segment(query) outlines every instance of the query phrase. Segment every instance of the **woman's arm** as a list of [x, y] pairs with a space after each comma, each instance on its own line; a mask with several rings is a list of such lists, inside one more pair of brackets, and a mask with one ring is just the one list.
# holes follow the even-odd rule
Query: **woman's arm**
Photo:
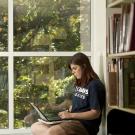
[[95, 119], [99, 117], [101, 112], [99, 111], [101, 110], [97, 110], [93, 109], [92, 110], [84, 112], [74, 113], [65, 112], [64, 110], [64, 112], [60, 112], [59, 115], [62, 119], [70, 119], [68, 118], [75, 119], [80, 119], [87, 120], [91, 120]]

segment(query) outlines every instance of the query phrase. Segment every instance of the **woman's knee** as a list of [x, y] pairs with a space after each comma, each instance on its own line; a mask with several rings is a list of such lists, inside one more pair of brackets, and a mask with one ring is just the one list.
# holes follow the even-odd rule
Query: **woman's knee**
[[31, 125], [31, 130], [33, 134], [36, 134], [37, 130], [38, 130], [39, 122], [37, 122]]
[[47, 131], [47, 135], [66, 135], [64, 129], [61, 129], [63, 128], [58, 125], [57, 125], [50, 127]]
[[32, 124], [31, 129], [32, 134], [35, 135], [44, 135], [47, 131], [49, 129], [49, 125], [44, 124], [39, 122], [35, 122], [37, 123]]

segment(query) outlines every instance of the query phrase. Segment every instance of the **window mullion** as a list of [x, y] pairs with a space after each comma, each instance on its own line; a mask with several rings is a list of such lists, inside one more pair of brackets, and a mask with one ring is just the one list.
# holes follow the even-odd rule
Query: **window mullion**
[[[72, 56], [77, 52], [74, 51], [72, 52], [14, 52], [14, 56]], [[88, 56], [91, 56], [91, 52], [89, 51], [87, 52], [82, 52]]]
[[8, 50], [9, 52], [13, 52], [13, 0], [8, 0]]
[[9, 90], [9, 129], [12, 130], [14, 126], [13, 124], [14, 122], [14, 110], [13, 106], [14, 108], [13, 101], [13, 58], [14, 57], [10, 56], [8, 58], [8, 76], [9, 84], [8, 82]]
[[9, 54], [8, 57], [8, 77], [9, 83], [8, 81], [9, 93], [9, 130], [13, 130], [14, 126], [14, 115], [13, 111], [14, 113], [13, 109], [14, 111], [13, 98], [13, 53], [11, 53], [9, 52], [13, 52], [13, 0], [8, 0], [8, 53], [9, 51], [8, 55]]

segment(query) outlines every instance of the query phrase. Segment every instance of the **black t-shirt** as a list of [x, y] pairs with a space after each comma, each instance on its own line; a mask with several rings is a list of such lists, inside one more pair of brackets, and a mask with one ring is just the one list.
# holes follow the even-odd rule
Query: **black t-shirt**
[[[90, 81], [89, 84], [85, 87], [78, 87], [76, 86], [73, 97], [72, 104], [72, 112], [83, 112], [88, 111], [92, 109], [101, 110], [101, 113], [104, 105], [105, 105], [105, 88], [101, 81], [97, 79]], [[100, 117], [96, 119], [92, 120], [80, 120], [80, 121], [84, 126], [86, 128], [90, 135], [96, 135], [99, 130], [99, 126], [101, 122], [101, 114]]]

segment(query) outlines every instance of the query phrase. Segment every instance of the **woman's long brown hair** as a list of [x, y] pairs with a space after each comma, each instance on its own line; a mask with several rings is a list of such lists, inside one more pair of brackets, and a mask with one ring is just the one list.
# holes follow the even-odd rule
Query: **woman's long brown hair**
[[99, 79], [98, 75], [95, 73], [92, 67], [88, 58], [85, 54], [78, 52], [80, 53], [77, 53], [71, 57], [71, 58], [68, 65], [68, 66], [71, 71], [71, 64], [79, 65], [80, 66], [82, 71], [82, 75], [81, 79], [77, 79], [76, 77], [76, 81], [75, 85], [80, 86], [84, 86], [88, 84], [88, 82], [94, 79]]

